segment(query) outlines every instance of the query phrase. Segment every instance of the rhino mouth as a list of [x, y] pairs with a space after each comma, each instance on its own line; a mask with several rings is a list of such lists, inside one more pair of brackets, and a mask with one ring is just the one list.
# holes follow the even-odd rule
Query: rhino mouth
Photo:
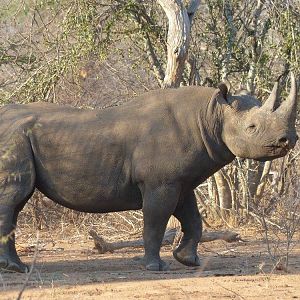
[[256, 160], [263, 162], [264, 162], [278, 158], [282, 157], [286, 155], [290, 149], [291, 148], [286, 146], [284, 147], [276, 145], [269, 145], [264, 147], [265, 151], [266, 151], [266, 155], [258, 158]]
[[283, 146], [277, 145], [272, 144], [265, 147], [266, 148], [268, 153], [272, 156], [280, 157], [286, 155], [291, 148], [287, 145]]

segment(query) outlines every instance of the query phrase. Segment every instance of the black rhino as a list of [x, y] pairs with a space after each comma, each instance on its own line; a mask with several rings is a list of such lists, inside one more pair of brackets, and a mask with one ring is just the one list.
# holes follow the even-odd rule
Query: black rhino
[[145, 265], [148, 270], [164, 270], [167, 266], [161, 259], [159, 254], [162, 240], [168, 220], [172, 214], [180, 221], [184, 235], [180, 245], [174, 252], [174, 257], [180, 262], [189, 266], [196, 266], [200, 263], [197, 253], [197, 246], [202, 233], [201, 217], [198, 211], [193, 189], [221, 168], [232, 161], [235, 156], [260, 160], [269, 160], [283, 156], [295, 145], [297, 138], [295, 127], [297, 87], [295, 77], [291, 74], [291, 90], [287, 99], [280, 106], [278, 102], [278, 82], [275, 83], [272, 93], [263, 105], [254, 97], [247, 95], [230, 95], [225, 84], [220, 84], [218, 89], [203, 87], [184, 87], [175, 89], [152, 91], [121, 106], [98, 110], [86, 110], [46, 103], [37, 103], [22, 105], [14, 104], [0, 107], [0, 134], [1, 152], [0, 175], [1, 190], [0, 207], [0, 238], [9, 236], [8, 242], [0, 244], [0, 268], [25, 273], [28, 269], [21, 261], [16, 253], [14, 231], [18, 215], [36, 188], [52, 200], [64, 206], [78, 211], [98, 213], [142, 209], [144, 217], [144, 231]]

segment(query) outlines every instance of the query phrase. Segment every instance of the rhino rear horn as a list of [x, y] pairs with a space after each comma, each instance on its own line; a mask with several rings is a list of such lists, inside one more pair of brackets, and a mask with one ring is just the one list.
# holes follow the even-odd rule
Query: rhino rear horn
[[282, 114], [287, 118], [293, 123], [295, 122], [296, 118], [297, 95], [297, 84], [295, 76], [293, 72], [291, 72], [290, 79], [291, 83], [291, 87], [289, 95], [287, 98], [281, 105], [277, 110], [277, 112]]
[[264, 103], [262, 107], [264, 109], [272, 112], [277, 108], [279, 100], [279, 82], [282, 76], [282, 75], [278, 77], [277, 80], [274, 85], [271, 93], [268, 98]]

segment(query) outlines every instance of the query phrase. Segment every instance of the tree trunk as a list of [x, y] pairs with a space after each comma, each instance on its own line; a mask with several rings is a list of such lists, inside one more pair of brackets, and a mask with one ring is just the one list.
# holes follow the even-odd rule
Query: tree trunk
[[229, 185], [228, 184], [228, 183], [224, 177], [224, 176], [221, 169], [220, 171], [216, 172], [214, 175], [217, 187], [219, 203], [220, 208], [223, 209], [231, 209], [232, 207], [232, 199]]
[[187, 57], [189, 45], [191, 25], [192, 18], [198, 7], [200, 3], [200, 0], [196, 1], [197, 0], [191, 1], [187, 9], [184, 5], [183, 1], [177, 0], [158, 0], [158, 2], [166, 13], [169, 22], [168, 33], [168, 41], [167, 39], [168, 51], [167, 64], [163, 86], [164, 88], [173, 87], [179, 87], [182, 79], [185, 63]]
[[233, 20], [233, 13], [230, 1], [226, 0], [224, 2], [224, 16], [226, 20], [225, 24], [227, 31], [226, 29], [227, 34], [226, 39], [227, 39], [226, 48], [226, 53], [223, 61], [222, 62], [222, 68], [221, 72], [222, 80], [226, 82], [227, 79], [229, 68], [228, 69], [232, 56], [232, 50], [235, 42], [237, 29], [235, 28]]
[[259, 0], [258, 0], [256, 8], [253, 13], [252, 23], [252, 27], [253, 28], [249, 29], [248, 28], [249, 36], [251, 31], [252, 47], [251, 51], [252, 55], [252, 59], [249, 64], [249, 68], [247, 82], [247, 89], [250, 93], [254, 93], [255, 89], [255, 79], [257, 71], [257, 64], [259, 57], [261, 53], [261, 47], [259, 47], [258, 35], [257, 28], [259, 19], [262, 11], [263, 5], [263, 3]]
[[247, 172], [247, 176], [248, 188], [251, 200], [253, 200], [255, 197], [256, 196], [258, 187], [261, 181], [262, 176], [264, 168], [264, 164], [263, 162], [259, 162], [254, 160], [248, 159], [247, 162], [247, 169], [246, 167]]
[[267, 176], [269, 175], [271, 168], [272, 161], [267, 161], [264, 166], [262, 174], [260, 180], [259, 185], [257, 187], [256, 191], [255, 200], [257, 201], [261, 199], [263, 195], [267, 181]]

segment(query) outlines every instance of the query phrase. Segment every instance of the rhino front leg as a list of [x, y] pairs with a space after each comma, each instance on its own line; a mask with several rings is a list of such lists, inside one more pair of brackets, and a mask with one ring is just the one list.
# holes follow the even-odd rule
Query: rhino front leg
[[145, 186], [143, 189], [143, 204], [144, 226], [144, 233], [143, 231], [145, 254], [144, 261], [147, 270], [156, 271], [168, 270], [168, 265], [161, 259], [159, 254], [166, 226], [169, 219], [176, 207], [179, 198], [180, 190], [180, 186], [169, 184], [153, 187]]
[[197, 247], [202, 235], [202, 223], [201, 216], [198, 210], [196, 199], [193, 191], [184, 197], [183, 197], [178, 205], [175, 210], [174, 215], [180, 222], [182, 227], [183, 237], [181, 241], [179, 246], [173, 251], [173, 255], [176, 260], [185, 265], [190, 266], [200, 266], [200, 260], [197, 254]]

